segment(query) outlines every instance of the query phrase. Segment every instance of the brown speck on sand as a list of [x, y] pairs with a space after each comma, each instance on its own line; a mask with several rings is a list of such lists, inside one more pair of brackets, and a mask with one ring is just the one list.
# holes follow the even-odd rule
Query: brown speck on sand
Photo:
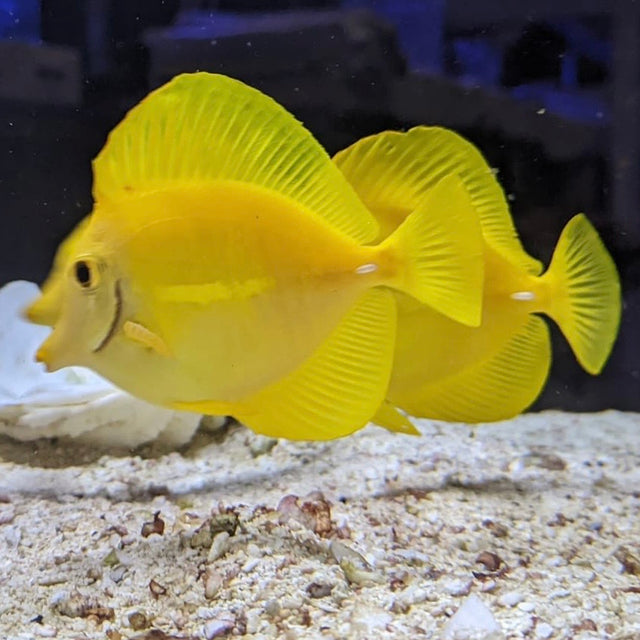
[[167, 588], [158, 582], [154, 579], [149, 580], [149, 589], [152, 595], [156, 599], [160, 598], [159, 597], [167, 594]]
[[500, 567], [502, 563], [502, 559], [496, 553], [487, 551], [482, 551], [476, 558], [476, 562], [484, 565], [487, 571], [492, 572], [496, 572]]
[[614, 551], [614, 556], [622, 565], [624, 571], [633, 575], [640, 576], [640, 559], [625, 546], [620, 546]]
[[160, 511], [156, 511], [153, 517], [153, 521], [143, 523], [141, 530], [142, 537], [146, 538], [154, 534], [160, 535], [160, 536], [164, 534], [165, 526], [165, 522], [160, 516]]

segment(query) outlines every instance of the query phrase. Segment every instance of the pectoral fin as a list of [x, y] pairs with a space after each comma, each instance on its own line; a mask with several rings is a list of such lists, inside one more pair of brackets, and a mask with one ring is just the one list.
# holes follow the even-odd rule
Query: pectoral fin
[[123, 326], [123, 334], [129, 339], [141, 345], [146, 348], [150, 349], [159, 355], [166, 357], [170, 357], [171, 353], [166, 344], [159, 335], [151, 331], [144, 326], [136, 322], [130, 321], [126, 321]]

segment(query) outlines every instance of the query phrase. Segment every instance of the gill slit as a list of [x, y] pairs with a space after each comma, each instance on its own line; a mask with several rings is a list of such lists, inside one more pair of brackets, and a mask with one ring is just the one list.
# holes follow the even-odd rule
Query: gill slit
[[94, 350], [94, 354], [102, 350], [114, 336], [119, 323], [122, 310], [122, 298], [119, 279], [115, 284], [115, 292], [116, 306], [113, 318], [111, 324], [107, 333], [98, 346]]

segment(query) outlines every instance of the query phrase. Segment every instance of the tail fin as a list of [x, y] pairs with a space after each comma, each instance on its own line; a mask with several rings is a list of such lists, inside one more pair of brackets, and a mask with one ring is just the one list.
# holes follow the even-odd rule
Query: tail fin
[[596, 231], [582, 213], [572, 218], [562, 232], [548, 270], [542, 277], [551, 287], [551, 292], [548, 313], [558, 325], [571, 347], [578, 361], [587, 372], [594, 375], [600, 372], [609, 356], [618, 331], [621, 313], [621, 295], [619, 278], [615, 264]]
[[447, 316], [466, 325], [475, 326], [480, 325], [484, 274], [483, 242], [478, 215], [461, 179], [456, 175], [452, 174], [443, 178], [425, 195], [420, 204], [402, 223], [395, 232], [380, 245], [382, 249], [390, 249], [400, 264], [397, 274], [390, 285], [410, 295]]

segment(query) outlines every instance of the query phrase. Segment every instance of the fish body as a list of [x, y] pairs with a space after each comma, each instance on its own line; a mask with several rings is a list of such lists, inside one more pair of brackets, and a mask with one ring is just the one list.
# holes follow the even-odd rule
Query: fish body
[[[545, 383], [552, 358], [547, 324], [536, 314], [552, 315], [567, 334], [582, 365], [593, 374], [602, 368], [615, 338], [620, 312], [619, 285], [614, 264], [585, 218], [577, 215], [566, 228], [556, 253], [556, 266], [541, 277], [542, 265], [527, 254], [517, 238], [502, 191], [488, 165], [473, 146], [448, 130], [421, 126], [405, 134], [388, 132], [363, 140], [334, 158], [379, 222], [378, 242], [390, 236], [446, 175], [460, 175], [479, 216], [483, 237], [482, 319], [479, 328], [463, 324], [397, 290], [398, 332], [387, 398], [376, 414], [377, 422], [393, 430], [412, 432], [412, 426], [393, 406], [419, 416], [475, 422], [503, 419], [518, 414], [534, 401]], [[284, 277], [278, 280], [292, 296], [272, 297], [274, 309], [287, 310], [271, 328], [249, 329], [249, 318], [270, 316], [268, 310], [256, 301], [269, 290], [274, 293], [276, 279], [269, 270], [280, 262], [252, 260], [264, 254], [267, 228], [239, 263], [229, 256], [229, 248], [239, 246], [251, 235], [234, 226], [222, 243], [212, 239], [205, 251], [194, 248], [215, 215], [207, 207], [212, 202], [236, 202], [226, 213], [240, 221], [239, 209], [268, 212], [257, 191], [236, 188], [234, 198], [210, 191], [233, 186], [218, 184], [206, 193], [203, 204], [193, 200], [188, 209], [206, 212], [199, 231], [180, 213], [179, 224], [192, 225], [191, 241], [180, 243], [189, 272], [160, 286], [158, 276], [167, 267], [166, 256], [156, 251], [165, 241], [145, 239], [146, 249], [136, 254], [146, 256], [135, 271], [147, 274], [143, 284], [122, 296], [125, 301], [138, 300], [135, 310], [143, 324], [134, 324], [135, 330], [116, 332], [111, 349], [122, 351], [115, 361], [136, 362], [125, 381], [118, 365], [110, 376], [140, 396], [165, 405], [168, 397], [198, 398], [236, 382], [235, 396], [260, 386], [242, 387], [243, 382], [267, 379], [258, 370], [281, 365], [284, 370], [295, 358], [292, 352], [304, 354], [304, 337], [293, 339], [298, 325], [290, 319], [302, 308], [300, 296], [309, 300], [308, 283], [314, 280], [314, 292], [331, 291], [319, 314], [311, 313], [311, 325], [316, 317], [331, 318], [331, 310], [349, 306], [356, 289], [344, 284], [355, 275], [357, 286], [381, 281], [381, 262], [357, 249], [358, 260], [331, 264], [327, 257], [353, 255], [316, 242], [314, 234], [298, 233], [299, 217], [292, 226], [270, 211], [276, 232], [296, 228], [291, 246], [300, 249], [296, 266], [292, 254], [275, 251], [276, 258], [291, 257], [290, 262], [280, 260]], [[60, 248], [41, 296], [28, 310], [30, 320], [53, 326], [60, 315], [64, 274], [91, 217], [84, 219]], [[149, 225], [164, 215], [160, 210], [173, 197], [176, 212], [197, 196], [184, 188], [170, 196], [168, 191], [132, 200], [110, 215], [117, 237], [132, 235], [146, 211]], [[235, 365], [222, 368], [221, 380], [216, 382], [208, 352], [201, 347], [201, 334], [208, 334], [212, 343], [222, 334], [209, 329], [226, 323], [227, 329], [215, 350]], [[210, 256], [212, 247], [225, 256], [215, 280], [195, 278], [196, 255]], [[228, 412], [235, 407], [207, 402], [202, 410]], [[236, 364], [247, 359], [247, 350], [256, 354], [253, 371]], [[140, 349], [143, 345], [151, 372], [146, 374]], [[165, 334], [166, 339], [151, 345], [148, 338]], [[190, 354], [178, 368], [175, 354]], [[572, 304], [569, 289], [577, 286], [578, 295]], [[168, 233], [176, 235], [175, 221], [167, 224]], [[329, 325], [317, 322], [317, 336]], [[202, 263], [209, 270], [214, 264], [207, 257]], [[259, 200], [259, 207], [248, 204], [251, 196]], [[271, 348], [282, 343], [286, 333], [286, 349]], [[253, 270], [238, 276], [248, 264]], [[236, 313], [220, 313], [235, 306]], [[571, 272], [587, 277], [570, 278]], [[280, 238], [279, 248], [288, 242]]]
[[[485, 279], [483, 293], [483, 314], [481, 326], [472, 329], [456, 322], [451, 322], [444, 316], [409, 297], [398, 294], [399, 320], [400, 325], [398, 345], [392, 385], [394, 390], [418, 384], [429, 384], [460, 372], [471, 364], [482, 361], [494, 354], [497, 348], [508, 341], [509, 337], [525, 326], [531, 313], [539, 312], [545, 307], [548, 294], [547, 284], [521, 270], [487, 243], [484, 244], [485, 267]], [[425, 344], [428, 336], [444, 336], [442, 340], [429, 340], [424, 347], [428, 363], [422, 358], [415, 358], [415, 343]]]
[[385, 397], [392, 366], [396, 323], [396, 305], [391, 290], [401, 291], [463, 323], [479, 324], [483, 270], [480, 226], [468, 193], [457, 175], [445, 176], [393, 233], [376, 245], [377, 222], [311, 135], [281, 107], [259, 92], [224, 76], [196, 74], [179, 77], [136, 106], [113, 132], [94, 164], [94, 211], [61, 248], [42, 297], [26, 313], [37, 321], [51, 321], [54, 329], [37, 354], [50, 370], [73, 364], [88, 366], [126, 390], [149, 401], [176, 409], [234, 415], [260, 433], [299, 439], [326, 439], [348, 434], [366, 424]]
[[[119, 203], [116, 211], [98, 211], [77, 253], [98, 256], [109, 265], [110, 288], [118, 287], [118, 297], [122, 300], [112, 337], [97, 351], [65, 352], [78, 363], [93, 368], [150, 401], [171, 404], [171, 397], [189, 403], [211, 398], [227, 403], [239, 401], [299, 366], [325, 338], [367, 289], [393, 279], [392, 266], [383, 250], [361, 245], [276, 194], [237, 183], [223, 182], [196, 189], [181, 187], [152, 192]], [[164, 354], [131, 340], [121, 329], [126, 318], [162, 339]], [[120, 361], [135, 360], [137, 365], [122, 376]], [[358, 266], [376, 264], [374, 272], [358, 273]], [[217, 367], [212, 361], [212, 354], [225, 366]], [[146, 383], [152, 378], [157, 381], [153, 386]], [[52, 366], [69, 364], [63, 360]]]
[[575, 216], [563, 231], [549, 269], [541, 275], [542, 265], [526, 253], [517, 236], [502, 192], [494, 174], [474, 146], [452, 132], [435, 127], [418, 127], [406, 133], [387, 132], [361, 140], [333, 158], [380, 223], [381, 235], [393, 232], [445, 174], [453, 172], [461, 177], [479, 214], [483, 236], [484, 275], [481, 325], [472, 328], [452, 321], [430, 307], [398, 292], [398, 325], [395, 357], [386, 403], [375, 419], [379, 424], [389, 425], [390, 406], [394, 405], [415, 416], [454, 421], [481, 422], [510, 418], [525, 410], [538, 396], [547, 378], [551, 360], [551, 346], [547, 325], [538, 314], [546, 314], [558, 323], [583, 367], [593, 375], [601, 371], [615, 341], [621, 312], [620, 287], [615, 265], [596, 233], [583, 215]]
[[[441, 314], [423, 305], [416, 305], [411, 298], [398, 294], [398, 335], [387, 399], [412, 415], [452, 421], [485, 422], [509, 418], [522, 412], [533, 402], [544, 386], [551, 362], [550, 340], [546, 323], [533, 313], [541, 311], [548, 288], [544, 282], [533, 282], [531, 276], [521, 272], [495, 251], [488, 249], [487, 254], [482, 324], [477, 328], [471, 328], [449, 320]], [[525, 299], [513, 299], [512, 293], [525, 293]], [[509, 274], [503, 280], [501, 274]]]

